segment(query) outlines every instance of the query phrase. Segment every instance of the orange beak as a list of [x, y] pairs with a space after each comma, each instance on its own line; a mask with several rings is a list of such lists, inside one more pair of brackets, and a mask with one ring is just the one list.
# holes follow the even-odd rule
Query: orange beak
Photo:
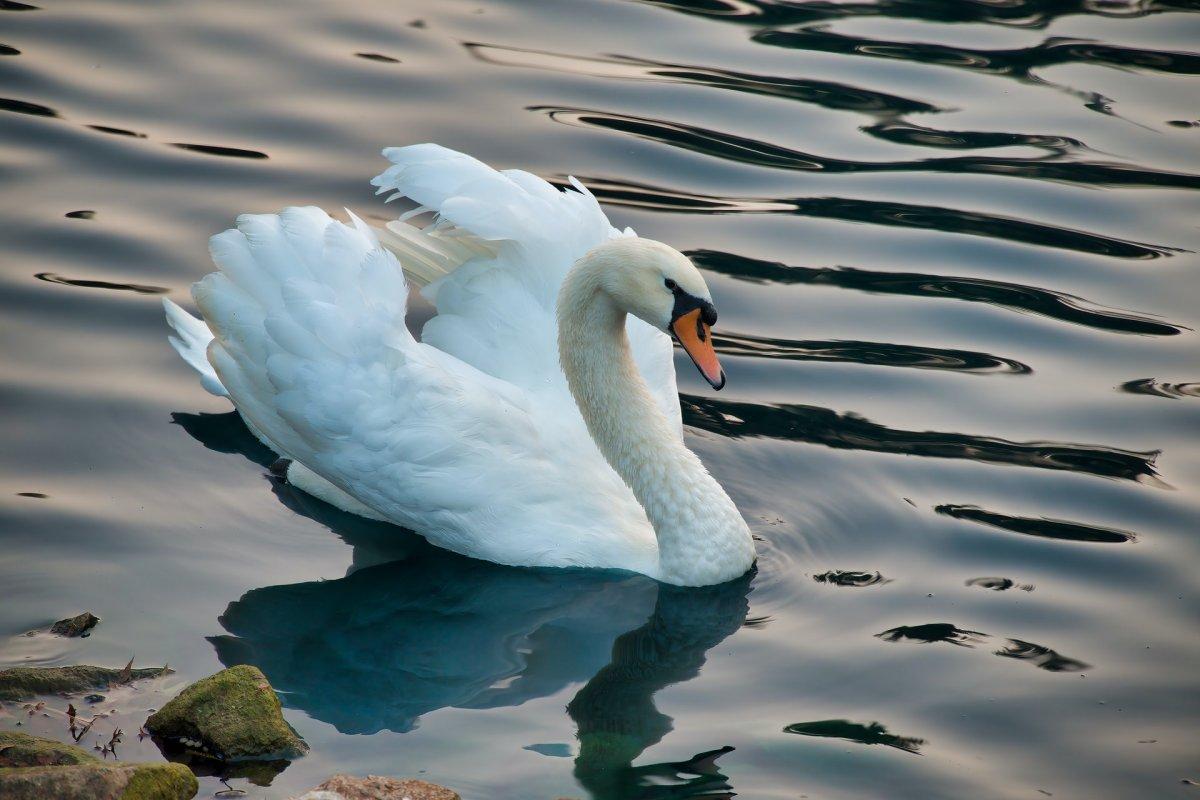
[[672, 331], [703, 376], [715, 390], [720, 390], [725, 384], [725, 377], [712, 343], [711, 330], [701, 317], [701, 309], [695, 309], [676, 318], [671, 324]]

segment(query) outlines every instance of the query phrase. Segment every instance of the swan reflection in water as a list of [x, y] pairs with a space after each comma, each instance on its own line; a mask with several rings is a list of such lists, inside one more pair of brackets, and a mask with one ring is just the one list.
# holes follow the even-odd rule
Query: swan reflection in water
[[[511, 707], [582, 684], [566, 707], [579, 736], [574, 776], [597, 799], [732, 797], [732, 789], [715, 760], [731, 749], [722, 742], [686, 761], [632, 766], [633, 761], [670, 732], [673, 721], [653, 704], [657, 690], [698, 676], [708, 651], [741, 627], [747, 618], [751, 573], [733, 582], [705, 588], [671, 587], [633, 573], [515, 568], [470, 559], [440, 550], [396, 528], [346, 514], [278, 482], [274, 492], [288, 507], [327, 526], [354, 547], [354, 565], [345, 578], [254, 589], [229, 605], [219, 621], [228, 633], [211, 639], [223, 664], [252, 663], [263, 670], [285, 703], [348, 734], [412, 730], [421, 716], [445, 707], [476, 709]], [[242, 453], [261, 463], [268, 459], [234, 415], [176, 415], [174, 420], [212, 449]]]

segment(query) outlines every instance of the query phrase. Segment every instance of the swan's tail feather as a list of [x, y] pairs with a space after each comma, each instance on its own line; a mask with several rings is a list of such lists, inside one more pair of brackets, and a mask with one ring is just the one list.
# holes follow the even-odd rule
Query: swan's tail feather
[[385, 228], [372, 228], [381, 244], [396, 255], [411, 283], [420, 289], [448, 275], [472, 257], [495, 257], [496, 249], [485, 242], [455, 229], [422, 230], [402, 220], [388, 222]]
[[168, 337], [168, 341], [185, 362], [195, 369], [200, 377], [202, 387], [213, 395], [229, 397], [229, 393], [224, 387], [207, 358], [207, 346], [215, 337], [203, 321], [191, 315], [171, 300], [163, 298], [163, 306], [167, 321], [175, 334]]

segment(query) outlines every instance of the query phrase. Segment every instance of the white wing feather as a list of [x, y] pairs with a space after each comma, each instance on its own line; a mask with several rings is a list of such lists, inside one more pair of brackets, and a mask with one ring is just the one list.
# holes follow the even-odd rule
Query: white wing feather
[[[470, 259], [425, 289], [425, 294], [436, 306], [439, 314], [425, 325], [422, 340], [488, 373], [532, 391], [566, 392], [565, 379], [558, 364], [555, 307], [559, 287], [573, 263], [594, 247], [611, 238], [636, 235], [631, 229], [615, 230], [590, 192], [573, 178], [569, 179], [575, 190], [560, 191], [541, 178], [520, 170], [497, 171], [475, 159], [433, 143], [383, 150], [393, 165], [371, 181], [380, 194], [389, 193], [389, 200], [405, 196], [418, 204], [418, 209], [438, 212], [432, 233], [487, 251]], [[669, 336], [631, 316], [627, 328], [635, 359], [662, 410], [682, 437], [682, 424]], [[407, 269], [408, 251], [397, 252]], [[393, 230], [404, 222], [388, 225]]]

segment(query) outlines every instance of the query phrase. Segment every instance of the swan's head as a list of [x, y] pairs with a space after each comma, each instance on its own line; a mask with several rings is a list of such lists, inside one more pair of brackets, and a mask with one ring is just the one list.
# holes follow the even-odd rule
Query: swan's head
[[618, 306], [671, 336], [681, 344], [705, 379], [718, 391], [725, 385], [725, 377], [712, 343], [711, 328], [717, 320], [717, 311], [712, 302], [710, 292], [700, 272], [684, 254], [661, 242], [635, 237], [612, 239], [594, 250], [593, 255], [600, 255], [608, 262], [603, 272], [603, 288]]

